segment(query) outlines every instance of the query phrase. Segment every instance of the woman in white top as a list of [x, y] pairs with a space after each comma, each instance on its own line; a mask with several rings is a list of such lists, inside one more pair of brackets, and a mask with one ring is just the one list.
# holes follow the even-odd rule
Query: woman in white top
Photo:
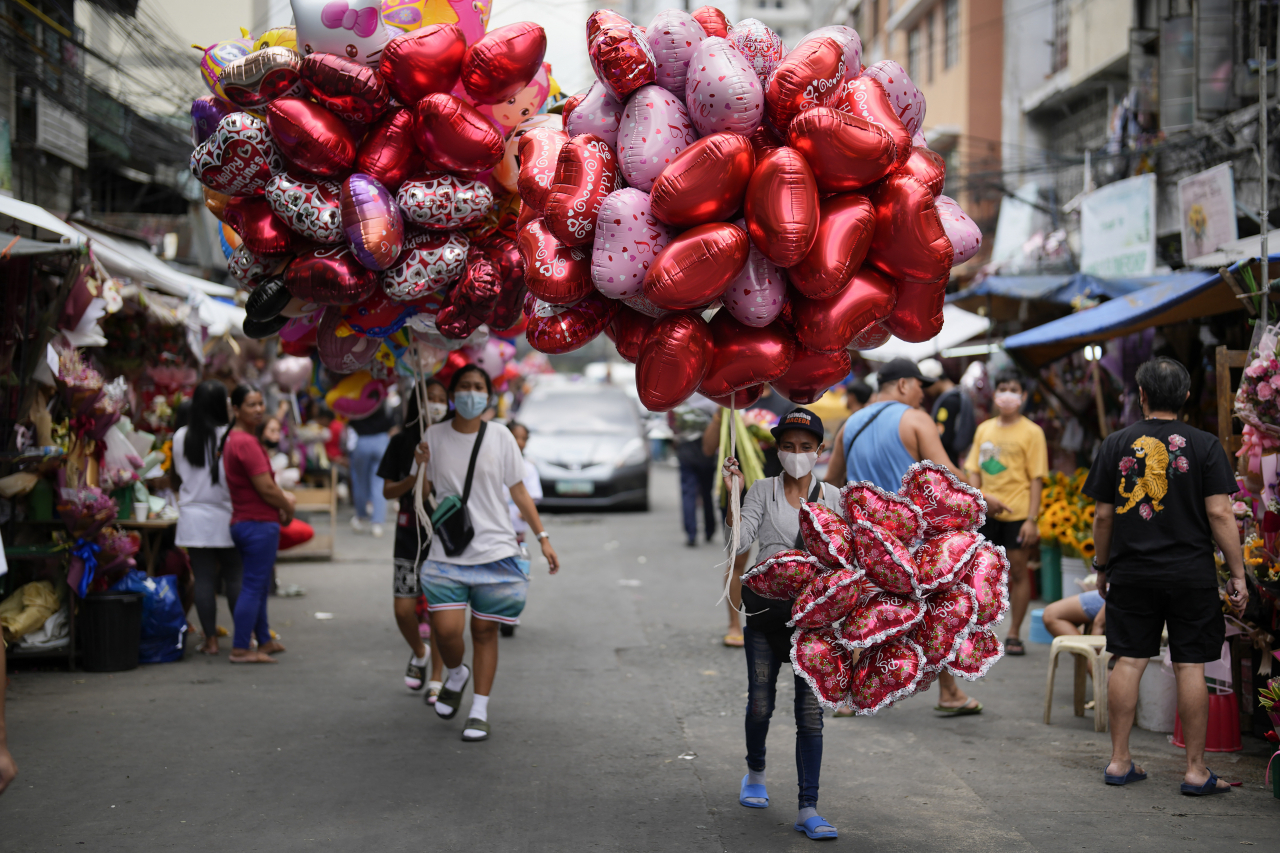
[[179, 429], [173, 437], [173, 466], [179, 481], [179, 517], [176, 530], [176, 544], [187, 549], [195, 578], [195, 604], [204, 636], [200, 652], [211, 655], [218, 655], [216, 589], [221, 576], [229, 607], [233, 613], [241, 585], [242, 565], [230, 533], [232, 506], [225, 475], [217, 450], [229, 423], [228, 394], [223, 383], [210, 380], [199, 385], [193, 394], [188, 425]]

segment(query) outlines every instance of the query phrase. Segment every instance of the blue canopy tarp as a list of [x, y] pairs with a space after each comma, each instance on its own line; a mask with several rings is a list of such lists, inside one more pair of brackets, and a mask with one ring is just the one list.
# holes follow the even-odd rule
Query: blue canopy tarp
[[983, 304], [988, 296], [1017, 300], [1030, 300], [1056, 303], [1070, 307], [1077, 298], [1100, 299], [1113, 299], [1148, 286], [1160, 277], [1133, 279], [1105, 279], [1085, 273], [1059, 275], [991, 276], [969, 288], [947, 296], [947, 302], [973, 308]]

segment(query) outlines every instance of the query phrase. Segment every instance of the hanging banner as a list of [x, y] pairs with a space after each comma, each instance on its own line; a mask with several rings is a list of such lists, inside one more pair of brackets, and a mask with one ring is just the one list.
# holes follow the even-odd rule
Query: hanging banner
[[36, 127], [36, 148], [56, 156], [82, 169], [88, 169], [88, 125], [73, 113], [38, 91], [37, 96]]
[[1234, 191], [1233, 169], [1231, 163], [1224, 163], [1180, 180], [1177, 186], [1184, 260], [1198, 257], [1215, 251], [1221, 246], [1238, 238]]
[[1081, 205], [1081, 271], [1102, 277], [1119, 278], [1151, 275], [1154, 271], [1156, 254], [1155, 237], [1156, 179], [1154, 174], [1149, 173], [1109, 184], [1085, 196]]

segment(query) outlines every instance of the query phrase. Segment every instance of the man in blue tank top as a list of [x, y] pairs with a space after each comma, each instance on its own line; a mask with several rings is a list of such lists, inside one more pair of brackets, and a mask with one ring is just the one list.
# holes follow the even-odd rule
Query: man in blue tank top
[[[933, 382], [922, 374], [916, 364], [900, 357], [889, 362], [878, 373], [878, 391], [869, 404], [849, 418], [836, 436], [826, 481], [841, 487], [847, 482], [870, 481], [889, 492], [896, 493], [909, 466], [925, 458], [944, 466], [965, 482], [964, 473], [955, 468], [943, 447], [937, 427], [929, 414], [920, 407], [924, 399], [924, 388]], [[981, 713], [983, 706], [960, 690], [954, 676], [944, 673], [939, 675], [940, 700], [935, 710], [952, 716]], [[990, 513], [1004, 505], [989, 497]]]

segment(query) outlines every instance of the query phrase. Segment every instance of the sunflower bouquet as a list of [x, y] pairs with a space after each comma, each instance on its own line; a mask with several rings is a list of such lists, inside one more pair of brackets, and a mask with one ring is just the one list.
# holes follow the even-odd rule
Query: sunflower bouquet
[[1061, 472], [1050, 472], [1045, 481], [1039, 527], [1041, 538], [1046, 544], [1057, 542], [1065, 555], [1090, 560], [1096, 554], [1092, 531], [1096, 509], [1094, 501], [1082, 492], [1089, 469], [1079, 468], [1071, 476]]

